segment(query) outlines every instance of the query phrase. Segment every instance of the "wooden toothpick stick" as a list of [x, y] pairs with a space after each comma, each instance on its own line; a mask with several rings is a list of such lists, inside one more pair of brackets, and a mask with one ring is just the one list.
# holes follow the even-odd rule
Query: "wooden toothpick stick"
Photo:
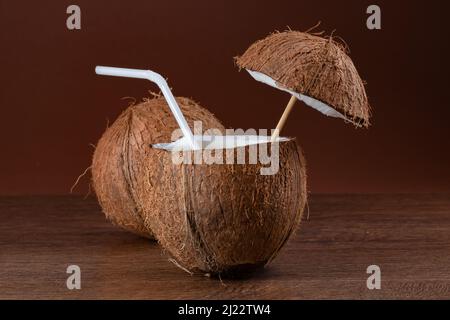
[[271, 142], [273, 142], [278, 138], [279, 134], [283, 127], [297, 99], [296, 97], [292, 95], [283, 113], [271, 138]]

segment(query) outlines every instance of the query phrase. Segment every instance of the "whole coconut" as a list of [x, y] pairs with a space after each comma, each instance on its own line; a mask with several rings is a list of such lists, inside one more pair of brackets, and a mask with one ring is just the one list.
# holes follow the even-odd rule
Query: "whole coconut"
[[[164, 98], [157, 96], [136, 105], [131, 106], [121, 114], [118, 118], [105, 132], [98, 143], [93, 157], [92, 172], [93, 186], [104, 213], [111, 222], [133, 233], [153, 239], [153, 234], [148, 224], [144, 225], [144, 218], [142, 211], [146, 204], [142, 202], [141, 196], [155, 188], [161, 188], [161, 178], [166, 173], [159, 152], [151, 148], [151, 144], [171, 141], [172, 133], [178, 126]], [[202, 129], [216, 128], [223, 131], [224, 127], [214, 115], [193, 101], [187, 98], [179, 97], [177, 101], [190, 126], [196, 121], [202, 121]], [[145, 191], [138, 192], [137, 188], [144, 186], [141, 182], [148, 171], [152, 171], [152, 178], [146, 180]], [[149, 208], [158, 216], [163, 208]]]
[[[165, 171], [160, 187], [152, 187], [147, 183], [148, 189], [138, 188], [141, 193], [139, 197], [142, 202], [145, 225], [153, 231], [160, 244], [171, 254], [178, 265], [187, 270], [196, 273], [206, 273], [224, 276], [246, 273], [266, 264], [274, 257], [299, 225], [307, 197], [305, 161], [295, 139], [279, 143], [279, 171], [272, 175], [260, 175], [260, 169], [267, 166], [260, 163], [252, 164], [173, 164], [172, 153], [165, 150], [155, 150], [155, 157], [147, 160], [147, 170], [144, 181], [153, 181], [156, 175], [152, 169], [156, 158]], [[245, 159], [249, 159], [249, 146], [236, 148], [236, 153], [245, 151]]]

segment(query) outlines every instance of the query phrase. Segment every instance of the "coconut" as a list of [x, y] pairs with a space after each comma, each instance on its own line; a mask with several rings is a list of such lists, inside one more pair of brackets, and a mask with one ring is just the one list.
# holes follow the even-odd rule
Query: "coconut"
[[[92, 172], [93, 186], [101, 206], [106, 216], [112, 223], [141, 236], [154, 238], [148, 223], [144, 224], [142, 212], [143, 205], [141, 200], [142, 192], [136, 192], [145, 173], [150, 170], [152, 174], [151, 179], [146, 180], [146, 191], [151, 192], [152, 188], [160, 188], [166, 172], [162, 164], [159, 153], [150, 147], [153, 143], [171, 141], [172, 133], [178, 126], [164, 98], [157, 96], [139, 104], [131, 106], [122, 113], [118, 118], [105, 132], [98, 143], [93, 157]], [[225, 130], [218, 119], [208, 111], [190, 99], [179, 97], [177, 101], [190, 126], [196, 121], [202, 121], [202, 129], [215, 128]], [[158, 214], [156, 207], [154, 214]]]
[[[153, 160], [148, 158], [144, 183], [147, 187], [138, 188], [142, 202], [144, 222], [147, 227], [152, 230], [160, 243], [173, 258], [173, 262], [184, 270], [194, 273], [204, 273], [224, 276], [240, 274], [244, 271], [251, 271], [265, 265], [273, 259], [300, 223], [307, 196], [305, 162], [302, 153], [295, 140], [289, 139], [281, 139], [272, 146], [270, 143], [258, 143], [258, 148], [266, 147], [269, 155], [278, 152], [279, 159], [278, 173], [263, 175], [261, 169], [269, 166], [260, 160], [250, 163], [251, 154], [254, 146], [247, 145], [231, 149], [236, 159], [239, 154], [244, 155], [245, 163], [232, 163], [220, 164], [208, 162], [209, 157], [215, 158], [218, 152], [226, 152], [222, 149], [176, 152], [155, 148], [155, 156], [165, 171], [161, 178], [160, 187], [152, 187], [150, 181], [155, 181], [155, 172], [151, 168]], [[197, 152], [210, 152], [209, 156], [203, 155], [203, 163], [173, 162], [178, 157], [194, 159]], [[264, 141], [271, 141], [269, 137]]]
[[336, 41], [331, 37], [326, 38], [308, 33], [288, 30], [284, 32], [272, 34], [262, 40], [256, 42], [250, 46], [242, 56], [236, 58], [236, 64], [241, 68], [247, 69], [255, 79], [287, 91], [312, 107], [330, 116], [343, 118], [358, 126], [369, 127], [370, 108], [363, 82], [348, 54], [346, 46]]

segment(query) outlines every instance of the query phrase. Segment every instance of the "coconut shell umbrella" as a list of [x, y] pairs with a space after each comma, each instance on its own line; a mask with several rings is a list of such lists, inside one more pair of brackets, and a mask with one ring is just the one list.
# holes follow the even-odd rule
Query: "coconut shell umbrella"
[[345, 46], [335, 41], [330, 37], [326, 38], [308, 33], [288, 30], [284, 32], [275, 33], [251, 45], [242, 56], [236, 58], [237, 67], [246, 69], [254, 79], [291, 94], [291, 98], [280, 120], [272, 137], [277, 137], [294, 105], [296, 100], [300, 100], [311, 107], [328, 116], [344, 119], [358, 127], [369, 127], [370, 109], [363, 82], [348, 54]]

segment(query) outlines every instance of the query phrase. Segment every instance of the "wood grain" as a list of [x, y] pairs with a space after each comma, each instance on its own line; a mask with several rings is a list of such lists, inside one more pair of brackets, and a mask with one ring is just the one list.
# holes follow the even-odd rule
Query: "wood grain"
[[[309, 202], [310, 218], [302, 223], [301, 228], [270, 266], [248, 279], [220, 281], [201, 276], [191, 276], [173, 265], [157, 244], [124, 232], [107, 223], [94, 198], [66, 197], [0, 197], [0, 298], [7, 299], [189, 299], [362, 299], [394, 298], [401, 299], [450, 298], [450, 195], [312, 195]], [[82, 273], [82, 290], [68, 290], [66, 286], [66, 267], [71, 264], [80, 265]], [[366, 267], [373, 264], [380, 265], [382, 274], [381, 290], [368, 290], [366, 286]]]

